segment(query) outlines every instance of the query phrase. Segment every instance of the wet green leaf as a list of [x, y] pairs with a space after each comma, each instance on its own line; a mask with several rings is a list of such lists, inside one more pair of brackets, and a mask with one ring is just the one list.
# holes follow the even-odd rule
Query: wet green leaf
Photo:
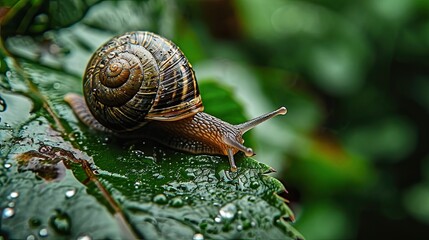
[[[31, 235], [36, 237], [73, 238], [88, 236], [94, 239], [105, 238], [143, 238], [147, 239], [194, 238], [204, 237], [209, 238], [302, 238], [289, 223], [293, 216], [286, 204], [276, 193], [284, 191], [283, 184], [268, 175], [273, 169], [266, 165], [237, 154], [238, 173], [230, 172], [226, 156], [192, 155], [174, 151], [144, 139], [130, 139], [125, 141], [116, 137], [92, 131], [78, 121], [62, 99], [66, 92], [80, 91], [80, 78], [32, 63], [21, 61], [17, 65], [8, 57], [10, 71], [2, 76], [9, 87], [1, 90], [2, 99], [7, 107], [1, 112], [0, 133], [2, 145], [1, 177], [0, 188], [2, 215], [1, 223], [3, 235], [12, 238], [25, 238]], [[201, 89], [214, 89], [203, 100], [213, 114], [229, 116], [228, 120], [241, 122], [245, 119], [240, 106], [222, 86], [209, 81], [201, 83]], [[226, 98], [232, 101], [228, 112], [222, 113], [213, 103]]]

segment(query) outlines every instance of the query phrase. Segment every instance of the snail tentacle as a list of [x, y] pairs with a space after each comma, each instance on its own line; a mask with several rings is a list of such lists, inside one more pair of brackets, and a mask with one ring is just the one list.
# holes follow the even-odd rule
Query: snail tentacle
[[287, 113], [287, 109], [284, 107], [280, 107], [280, 108], [276, 110], [265, 114], [255, 118], [243, 123], [236, 125], [235, 125], [240, 131], [243, 134], [249, 130], [266, 121], [278, 115], [284, 115]]
[[247, 156], [249, 157], [254, 155], [252, 148], [248, 148], [238, 141], [237, 140], [238, 136], [240, 139], [242, 136], [240, 132], [239, 132], [234, 136], [228, 135], [223, 137], [223, 141], [224, 143], [232, 148], [236, 149], [243, 152]]
[[235, 163], [234, 157], [234, 153], [232, 148], [228, 148], [228, 157], [231, 171], [234, 172], [238, 171], [237, 170], [237, 167]]

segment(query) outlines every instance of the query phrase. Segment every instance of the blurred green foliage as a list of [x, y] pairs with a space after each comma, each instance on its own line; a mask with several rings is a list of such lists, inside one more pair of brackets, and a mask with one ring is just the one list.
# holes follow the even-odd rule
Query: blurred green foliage
[[[2, 29], [2, 36], [7, 38], [18, 33], [25, 36], [7, 39], [6, 46], [14, 53], [26, 58], [40, 61], [54, 68], [61, 68], [75, 75], [81, 75], [91, 50], [112, 35], [132, 30], [151, 30], [173, 40], [185, 53], [192, 64], [200, 81], [215, 80], [229, 85], [237, 100], [244, 104], [247, 115], [252, 117], [282, 105], [290, 111], [284, 119], [276, 119], [254, 130], [256, 157], [277, 169], [279, 178], [290, 192], [283, 197], [290, 199], [293, 210], [297, 213], [296, 227], [307, 239], [338, 239], [405, 238], [411, 235], [421, 237], [429, 234], [429, 156], [427, 144], [429, 140], [429, 81], [429, 0], [360, 0], [350, 1], [328, 0], [319, 1], [311, 0], [236, 0], [182, 1], [148, 0], [144, 1], [102, 1], [92, 8], [79, 8], [74, 20], [47, 22], [40, 28], [40, 22], [30, 22], [22, 28], [29, 31], [20, 32], [14, 28]], [[16, 47], [23, 41], [47, 50], [38, 52], [24, 51]], [[83, 39], [78, 35], [82, 32], [94, 32], [92, 39]], [[40, 32], [32, 29], [42, 29], [43, 34], [27, 37]], [[59, 26], [64, 27], [58, 30], [46, 32]], [[79, 24], [70, 24], [83, 18]], [[9, 10], [2, 7], [2, 13]]]

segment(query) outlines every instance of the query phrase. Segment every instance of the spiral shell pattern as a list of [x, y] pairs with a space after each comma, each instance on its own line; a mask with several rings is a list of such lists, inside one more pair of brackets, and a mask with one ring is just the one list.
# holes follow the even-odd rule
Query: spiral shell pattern
[[203, 110], [203, 106], [194, 72], [191, 65], [178, 47], [169, 40], [149, 32], [131, 32], [111, 39], [94, 53], [87, 67], [83, 82], [85, 99], [92, 114], [101, 124], [115, 131], [130, 131], [140, 128], [150, 120], [167, 121], [173, 121], [185, 118]]

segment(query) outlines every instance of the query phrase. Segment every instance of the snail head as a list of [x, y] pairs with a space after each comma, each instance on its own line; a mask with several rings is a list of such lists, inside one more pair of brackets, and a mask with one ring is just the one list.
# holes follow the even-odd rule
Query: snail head
[[252, 148], [249, 148], [243, 145], [244, 141], [242, 135], [249, 130], [266, 121], [278, 115], [284, 115], [287, 113], [287, 109], [284, 106], [274, 111], [260, 116], [243, 123], [234, 126], [236, 130], [236, 136], [229, 136], [231, 135], [224, 136], [223, 142], [230, 147], [227, 149], [230, 166], [232, 171], [236, 171], [237, 169], [233, 156], [235, 152], [240, 151], [244, 153], [248, 157], [255, 155]]

